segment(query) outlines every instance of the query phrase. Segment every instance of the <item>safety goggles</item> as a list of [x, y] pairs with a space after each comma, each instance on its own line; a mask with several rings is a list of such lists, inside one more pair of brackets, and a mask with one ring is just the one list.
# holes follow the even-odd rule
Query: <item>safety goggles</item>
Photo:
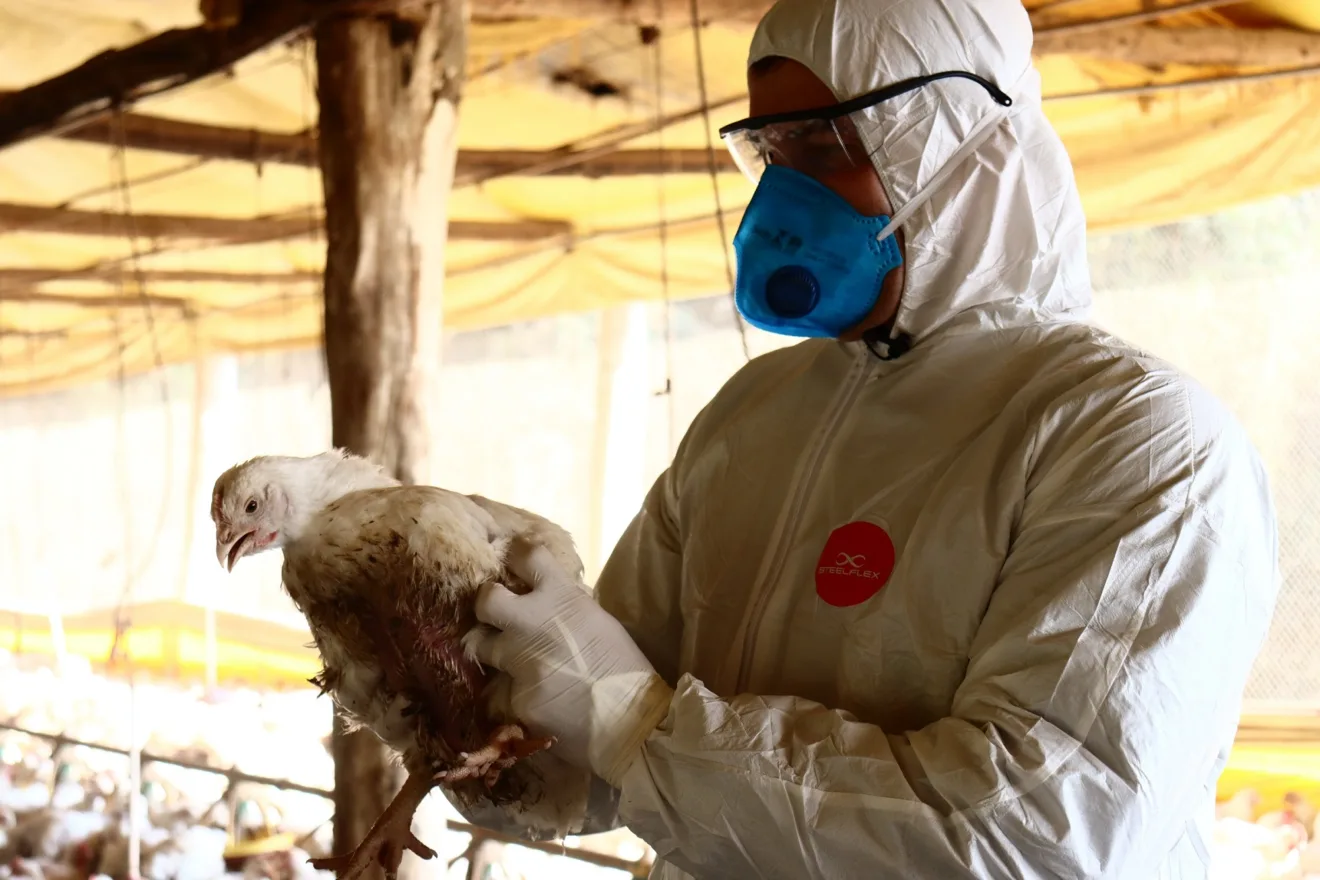
[[721, 127], [719, 133], [739, 169], [754, 183], [758, 183], [765, 168], [770, 164], [785, 166], [818, 179], [859, 167], [869, 166], [868, 151], [860, 134], [855, 115], [875, 105], [943, 79], [962, 78], [976, 82], [987, 90], [996, 103], [1006, 107], [1012, 104], [1011, 97], [993, 83], [975, 74], [961, 71], [947, 71], [903, 80], [866, 94], [828, 107], [752, 117]]

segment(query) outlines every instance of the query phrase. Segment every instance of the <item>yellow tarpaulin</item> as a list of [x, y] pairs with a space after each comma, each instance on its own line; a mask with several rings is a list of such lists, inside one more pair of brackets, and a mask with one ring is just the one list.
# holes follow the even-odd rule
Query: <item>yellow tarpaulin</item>
[[[104, 236], [0, 229], [0, 395], [57, 387], [192, 358], [198, 353], [315, 344], [322, 315], [315, 276], [323, 262], [323, 242], [316, 238], [218, 246], [212, 241], [130, 239], [131, 221], [115, 218]], [[1261, 81], [1231, 79], [1263, 69], [1238, 65], [1143, 64], [1048, 53], [1039, 58], [1050, 114], [1073, 156], [1090, 222], [1096, 231], [1163, 221], [1320, 185], [1320, 76]], [[475, 328], [636, 300], [703, 296], [726, 289], [727, 258], [715, 221], [712, 179], [701, 173], [607, 178], [510, 176], [456, 190], [450, 203], [453, 220], [560, 220], [572, 225], [571, 237], [531, 242], [451, 241], [444, 318], [450, 329]], [[646, 45], [633, 25], [557, 20], [474, 24], [459, 139], [464, 149], [548, 149], [700, 106], [693, 35], [681, 22], [661, 23], [661, 38]], [[2, 202], [124, 213], [230, 217], [295, 216], [316, 228], [321, 185], [313, 169], [213, 160], [42, 137], [0, 152], [0, 198]], [[108, 46], [125, 45], [163, 28], [197, 23], [196, 0], [26, 3], [0, 0], [0, 88], [16, 89], [67, 69]], [[294, 134], [315, 124], [313, 55], [305, 44], [273, 48], [239, 64], [233, 76], [215, 76], [143, 103], [140, 112], [200, 123]], [[1320, 29], [1314, 2], [1273, 0], [1172, 16], [1160, 23], [1170, 28]], [[701, 31], [707, 95], [713, 102], [742, 94], [749, 27], [715, 23]], [[705, 148], [708, 132], [745, 112], [737, 100], [704, 121], [700, 116], [623, 144], [628, 148]], [[751, 188], [735, 174], [717, 179], [730, 236]], [[1067, 6], [1068, 17], [1094, 19], [1139, 11], [1137, 0], [1098, 0]], [[1108, 90], [1228, 77], [1226, 84], [1110, 96], [1068, 97]], [[661, 285], [661, 246], [656, 224], [666, 222], [668, 289]], [[9, 270], [50, 270], [56, 277], [42, 281]]]

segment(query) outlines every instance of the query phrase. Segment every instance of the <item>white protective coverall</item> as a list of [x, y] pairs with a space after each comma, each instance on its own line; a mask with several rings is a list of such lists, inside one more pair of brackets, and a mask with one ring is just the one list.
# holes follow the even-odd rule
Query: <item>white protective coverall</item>
[[1233, 740], [1244, 684], [1270, 623], [1278, 582], [1275, 521], [1263, 466], [1240, 426], [1210, 394], [1168, 365], [1083, 322], [1090, 304], [1085, 222], [1068, 158], [1041, 110], [1030, 23], [1019, 0], [794, 0], [774, 6], [755, 33], [749, 60], [776, 54], [805, 64], [843, 100], [908, 77], [951, 69], [978, 72], [1015, 98], [1003, 109], [973, 82], [945, 79], [873, 108], [863, 133], [906, 236], [906, 281], [895, 329], [912, 335], [911, 351], [883, 362], [861, 344], [815, 339], [754, 359], [700, 413], [612, 555], [596, 593], [676, 692], [666, 716], [622, 780], [619, 816], [665, 860], [652, 875], [663, 878], [1204, 878], [1216, 782]]

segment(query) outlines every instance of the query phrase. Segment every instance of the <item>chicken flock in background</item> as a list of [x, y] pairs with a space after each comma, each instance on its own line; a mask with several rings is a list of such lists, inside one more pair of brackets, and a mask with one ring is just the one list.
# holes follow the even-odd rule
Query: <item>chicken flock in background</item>
[[1261, 796], [1255, 789], [1246, 788], [1216, 805], [1216, 821], [1211, 846], [1212, 854], [1210, 880], [1310, 880], [1320, 876], [1320, 847], [1315, 843], [1320, 831], [1316, 808], [1303, 796], [1295, 792], [1284, 793], [1280, 808], [1261, 811]]
[[495, 804], [520, 827], [560, 837], [579, 831], [592, 775], [557, 759], [548, 740], [531, 737], [509, 710], [507, 678], [483, 667], [469, 651], [470, 637], [482, 628], [475, 616], [475, 593], [484, 582], [498, 581], [517, 594], [530, 589], [504, 566], [510, 548], [519, 541], [543, 545], [581, 583], [584, 569], [568, 532], [537, 514], [486, 499], [427, 486], [403, 486], [367, 459], [334, 450], [311, 457], [262, 456], [231, 468], [216, 480], [212, 502], [219, 562], [230, 570], [242, 556], [278, 547], [284, 551], [282, 575], [285, 589], [309, 624], [324, 670], [313, 682], [330, 695], [348, 724], [370, 730], [399, 756], [409, 776], [403, 787], [354, 852], [313, 863], [348, 880], [378, 861], [389, 874], [395, 872], [405, 848], [426, 859], [435, 853], [411, 833], [411, 817], [430, 789], [441, 785], [461, 810]]
[[[82, 767], [81, 780], [61, 779], [57, 769], [54, 784], [42, 778], [41, 764], [70, 769], [68, 764], [28, 754], [20, 764], [0, 764], [0, 880], [134, 880], [129, 870], [128, 789], [124, 778]], [[226, 806], [215, 804], [208, 815], [193, 811], [179, 803], [179, 793], [158, 781], [146, 783], [165, 796], [148, 803], [139, 826], [141, 846], [138, 879], [157, 880], [318, 880], [318, 873], [306, 864], [306, 853], [298, 848], [248, 858], [243, 866], [228, 871], [223, 858], [228, 840]]]

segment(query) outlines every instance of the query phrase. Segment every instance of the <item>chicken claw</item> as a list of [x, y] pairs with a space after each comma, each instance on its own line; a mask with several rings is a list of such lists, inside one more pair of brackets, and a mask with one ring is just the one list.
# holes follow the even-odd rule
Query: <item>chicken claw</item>
[[496, 729], [489, 738], [486, 745], [476, 751], [460, 754], [462, 763], [458, 766], [438, 773], [434, 778], [437, 783], [448, 784], [470, 778], [484, 778], [488, 786], [494, 785], [501, 771], [528, 757], [553, 745], [554, 738], [528, 738], [524, 728], [517, 724], [505, 724]]
[[421, 842], [411, 831], [411, 821], [418, 807], [436, 783], [428, 774], [410, 774], [403, 787], [378, 818], [359, 845], [349, 854], [309, 860], [316, 870], [332, 870], [339, 880], [355, 880], [363, 875], [374, 861], [382, 866], [387, 878], [395, 878], [405, 850], [411, 851], [422, 859], [428, 860], [436, 856], [436, 852]]

